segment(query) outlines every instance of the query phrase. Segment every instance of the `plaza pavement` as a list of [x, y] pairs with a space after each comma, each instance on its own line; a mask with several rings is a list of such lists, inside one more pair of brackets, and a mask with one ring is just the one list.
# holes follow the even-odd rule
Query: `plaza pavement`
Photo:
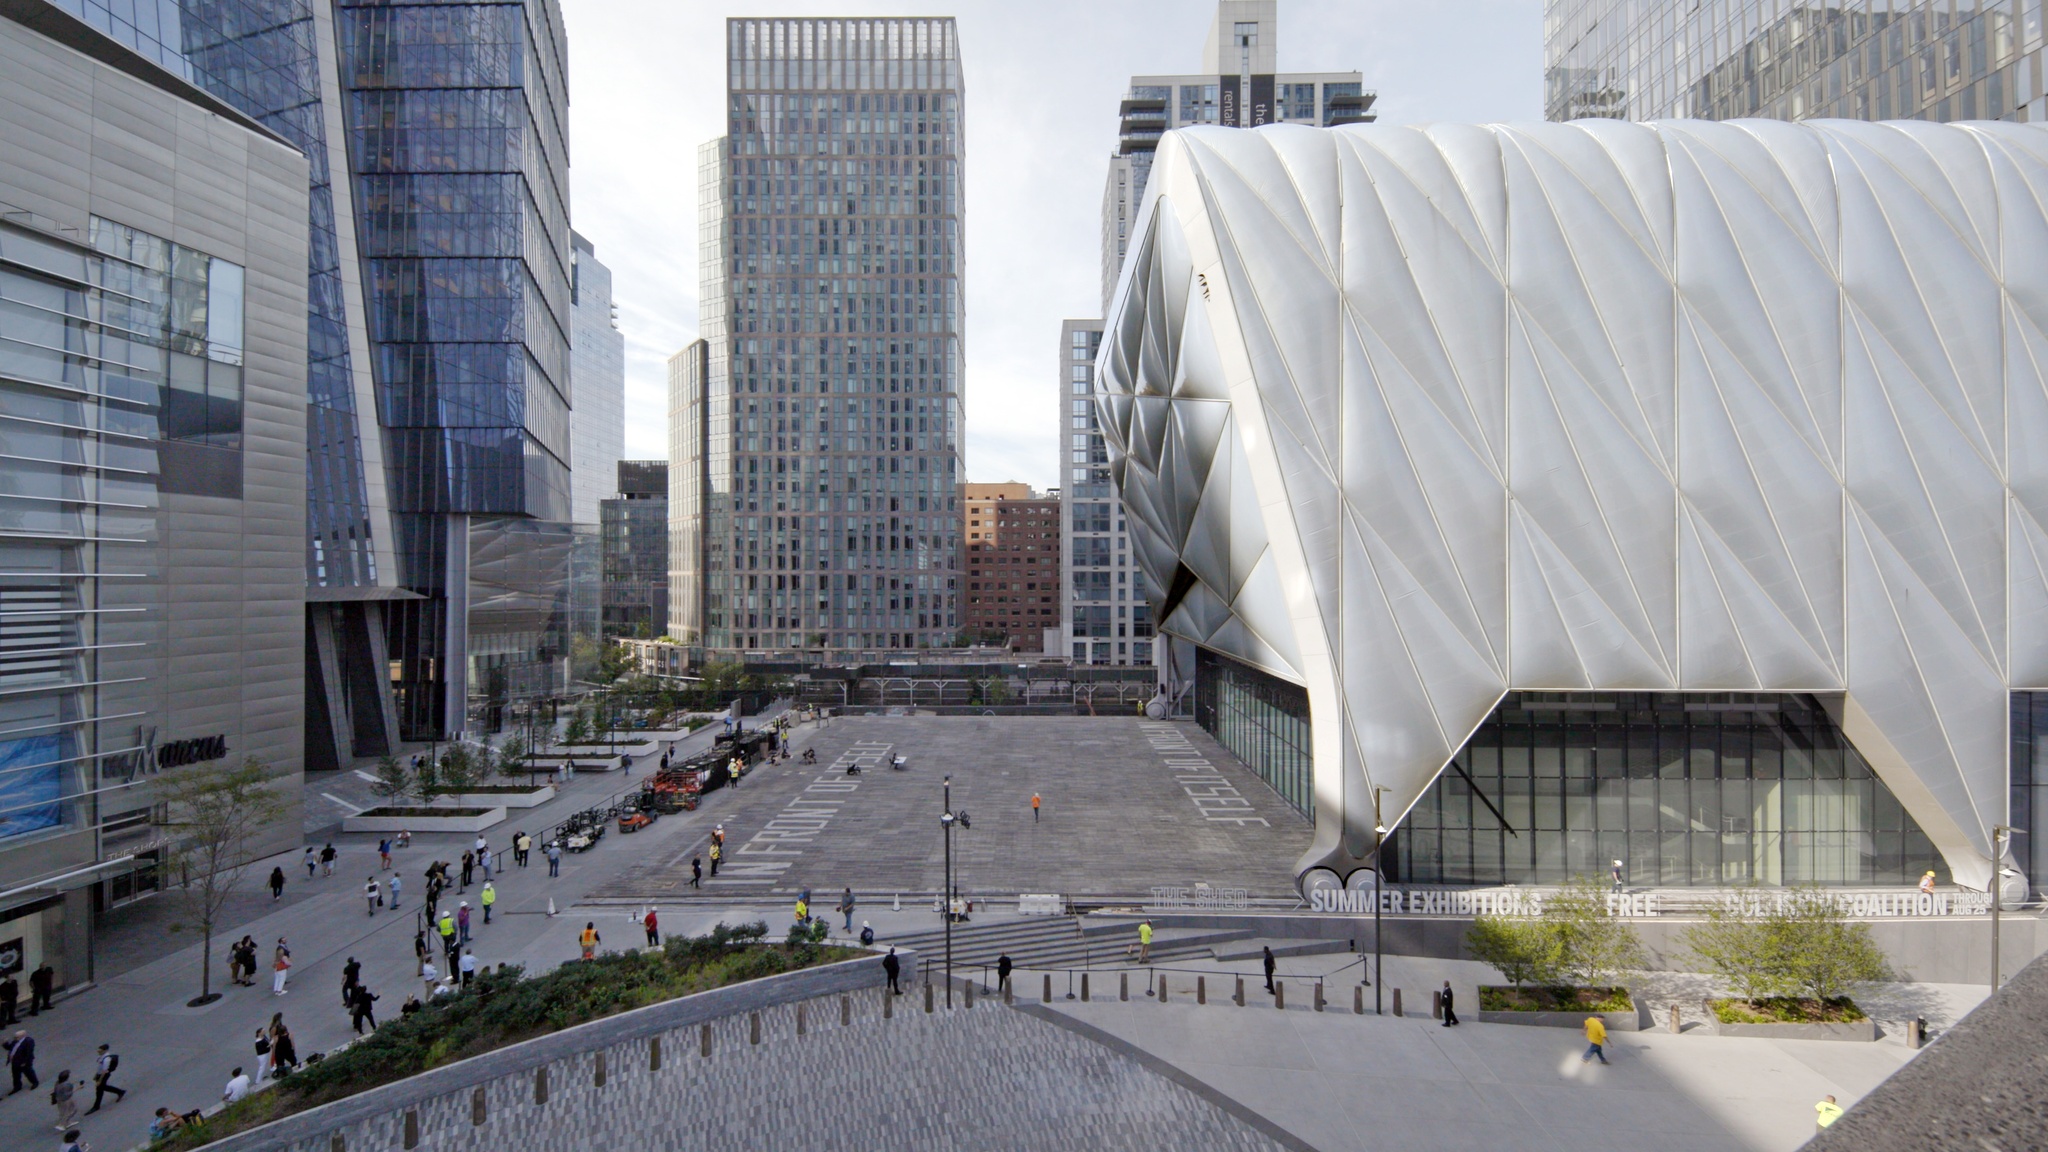
[[[1127, 902], [1158, 885], [1244, 888], [1254, 897], [1294, 903], [1292, 867], [1311, 839], [1312, 825], [1197, 727], [1187, 723], [1149, 724], [1135, 718], [870, 716], [838, 718], [798, 742], [816, 746], [818, 765], [784, 764], [748, 774], [727, 822], [727, 867], [701, 891], [688, 890], [689, 864], [702, 845], [687, 842], [668, 858], [647, 855], [598, 890], [598, 896], [621, 900], [692, 898], [741, 899], [811, 889], [820, 899], [849, 885], [863, 897], [937, 893], [944, 885], [944, 844], [939, 822], [945, 777], [951, 775], [953, 808], [968, 813], [971, 827], [955, 830], [953, 850], [958, 890], [967, 897], [1057, 892], [1073, 900], [1106, 899]], [[1040, 818], [1034, 823], [1029, 802], [1035, 791], [1042, 799]], [[863, 773], [849, 778], [842, 765], [863, 759]], [[886, 768], [887, 756], [904, 755], [904, 771]]]
[[[1476, 1024], [1476, 985], [1493, 974], [1472, 963], [1388, 956], [1385, 977], [1424, 1019], [1350, 1015], [1353, 955], [1287, 957], [1279, 969], [1292, 982], [1289, 1008], [1276, 1012], [1258, 991], [1257, 962], [1184, 964], [1166, 1005], [1142, 996], [1146, 971], [1136, 969], [1130, 1002], [1114, 1001], [1113, 977], [1099, 974], [1093, 1003], [1060, 1000], [1030, 1009], [1162, 1069], [1209, 1097], [1268, 1118], [1307, 1146], [1332, 1150], [1515, 1148], [1792, 1149], [1811, 1132], [1812, 1102], [1830, 1091], [1847, 1105], [1910, 1057], [1902, 1045], [1767, 1041], [1655, 1032], [1615, 1036], [1612, 1068], [1580, 1066], [1575, 1031]], [[1306, 824], [1270, 821], [1271, 840], [1215, 838], [1200, 868], [1161, 854], [1152, 837], [1118, 830], [1193, 805], [1179, 785], [1164, 786], [1135, 721], [1080, 720], [1077, 734], [965, 720], [993, 750], [974, 756], [972, 739], [946, 730], [961, 719], [879, 717], [798, 728], [796, 746], [817, 745], [820, 767], [776, 766], [632, 837], [611, 833], [590, 853], [564, 856], [561, 878], [549, 881], [543, 858], [500, 874], [497, 923], [472, 922], [478, 960], [541, 969], [574, 958], [576, 930], [595, 919], [611, 948], [639, 945], [642, 902], [655, 896], [665, 933], [702, 933], [716, 923], [764, 919], [778, 937], [788, 924], [793, 883], [811, 883], [828, 909], [847, 875], [864, 864], [911, 892], [937, 889], [936, 835], [906, 835], [909, 808], [936, 796], [934, 775], [955, 771], [955, 803], [975, 814], [971, 835], [994, 832], [977, 865], [990, 888], [1053, 891], [1084, 884], [1142, 891], [1146, 883], [1224, 883], [1306, 836]], [[61, 1068], [88, 1079], [94, 1045], [114, 1043], [129, 1099], [81, 1122], [91, 1145], [112, 1152], [141, 1143], [154, 1107], [194, 1108], [215, 1100], [232, 1066], [253, 1067], [252, 1032], [282, 1010], [304, 1058], [349, 1036], [339, 994], [341, 965], [355, 955], [386, 1017], [417, 987], [411, 945], [427, 862], [458, 857], [471, 836], [415, 834], [413, 848], [394, 856], [407, 885], [404, 913], [366, 916], [359, 888], [375, 865], [375, 835], [333, 836], [342, 855], [334, 878], [306, 882], [287, 855], [288, 902], [218, 932], [216, 951], [248, 932], [264, 947], [285, 935], [296, 958], [288, 996], [272, 997], [266, 977], [199, 1010], [184, 1005], [197, 991], [198, 946], [181, 946], [59, 1002], [56, 1011], [30, 1021], [45, 1089], [0, 1102], [0, 1149], [56, 1147], [47, 1087]], [[727, 824], [730, 844], [743, 844], [857, 742], [888, 745], [913, 759], [910, 773], [869, 773], [829, 836], [796, 846], [805, 865], [786, 883], [720, 885], [702, 899], [645, 884], [702, 848], [714, 822]], [[536, 832], [630, 785], [618, 772], [578, 776], [550, 805], [520, 813], [488, 834], [500, 846], [517, 826]], [[861, 880], [855, 925], [871, 920], [883, 942], [935, 927], [930, 906]], [[1915, 985], [1881, 991], [1940, 1029], [1974, 1004], [1982, 989]], [[1428, 990], [1451, 978], [1472, 1023], [1447, 1031], [1427, 1020]], [[367, 788], [343, 773], [308, 786], [348, 804], [368, 802]], [[1081, 772], [1059, 747], [1067, 738], [1102, 741]], [[1328, 978], [1329, 1010], [1310, 1012], [1308, 979]], [[1228, 1004], [1229, 973], [1246, 974], [1250, 1007]], [[1192, 1003], [1192, 974], [1214, 973], [1209, 1005]], [[1046, 799], [1044, 822], [1031, 829], [1027, 797], [1035, 787]], [[1037, 1000], [1038, 974], [1019, 972], [1020, 1002]], [[1051, 854], [1029, 850], [1049, 824], [1058, 831]], [[1228, 772], [1244, 773], [1210, 744], [1193, 743]], [[708, 730], [679, 744], [684, 754], [710, 743]], [[1024, 882], [1001, 883], [1005, 865], [1024, 870]], [[1672, 986], [1668, 999], [1696, 998], [1697, 988]], [[253, 865], [255, 885], [273, 862]]]

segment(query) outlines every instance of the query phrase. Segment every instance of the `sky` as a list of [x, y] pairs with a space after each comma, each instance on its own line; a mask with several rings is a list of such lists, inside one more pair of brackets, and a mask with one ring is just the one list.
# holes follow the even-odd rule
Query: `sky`
[[[723, 20], [729, 16], [953, 15], [958, 19], [965, 80], [965, 475], [973, 481], [1023, 481], [1041, 489], [1058, 484], [1057, 346], [1061, 319], [1096, 317], [1100, 310], [1100, 206], [1107, 159], [1115, 148], [1118, 103], [1132, 75], [1197, 72], [1215, 0], [963, 0], [919, 4], [673, 0], [563, 0], [570, 56], [572, 221], [614, 273], [614, 293], [626, 346], [626, 453], [632, 459], [660, 459], [667, 455], [666, 359], [697, 336], [696, 150], [723, 131]], [[1360, 71], [1366, 88], [1377, 90], [1380, 124], [1541, 120], [1541, 0], [1280, 0], [1278, 50], [1281, 71]]]

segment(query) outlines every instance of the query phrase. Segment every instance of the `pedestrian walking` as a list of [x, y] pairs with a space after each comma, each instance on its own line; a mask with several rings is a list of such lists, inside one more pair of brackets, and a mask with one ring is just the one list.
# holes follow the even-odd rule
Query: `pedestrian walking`
[[459, 962], [460, 986], [466, 989], [471, 984], [477, 968], [477, 962], [471, 950], [465, 948]]
[[691, 862], [692, 874], [689, 887], [696, 888], [701, 888], [701, 882], [703, 874], [702, 858], [694, 855]]
[[358, 983], [351, 988], [347, 1006], [350, 1012], [352, 1028], [355, 1034], [361, 1035], [366, 1021], [373, 1032], [378, 1026], [374, 1018], [374, 1002], [381, 998], [367, 990], [366, 986]]
[[41, 1083], [34, 1070], [35, 1040], [24, 1030], [18, 1030], [7, 1046], [8, 1067], [12, 1078], [12, 1088], [8, 1096], [22, 1091], [22, 1083], [25, 1078], [31, 1089], [39, 1089]]
[[1040, 795], [1034, 792], [1031, 798], [1031, 806], [1033, 814], [1034, 823], [1038, 823], [1040, 817], [1041, 799]]
[[838, 909], [844, 915], [844, 930], [851, 935], [852, 929], [851, 921], [856, 907], [856, 900], [849, 886], [844, 891]]
[[713, 843], [710, 847], [708, 852], [711, 866], [710, 874], [713, 878], [717, 877], [720, 862], [722, 858], [722, 847], [717, 843]]
[[1138, 962], [1142, 964], [1149, 963], [1149, 955], [1153, 932], [1149, 921], [1142, 921], [1138, 927], [1139, 944], [1138, 951]]
[[65, 1132], [58, 1152], [90, 1152], [90, 1147], [82, 1142], [82, 1134], [81, 1130], [74, 1128]]
[[284, 938], [280, 937], [274, 951], [273, 968], [273, 994], [279, 996], [286, 994], [286, 987], [288, 972], [292, 965], [291, 955]]
[[897, 956], [893, 945], [883, 959], [883, 967], [886, 975], [890, 994], [901, 995], [901, 990], [898, 984], [901, 962]]
[[1274, 978], [1276, 966], [1276, 961], [1270, 946], [1264, 946], [1262, 961], [1266, 990], [1271, 994], [1274, 990]]
[[240, 978], [236, 982], [246, 987], [252, 987], [256, 985], [255, 976], [258, 965], [257, 958], [259, 947], [252, 935], [245, 934], [241, 941], [230, 951], [238, 963]]
[[1446, 979], [1441, 992], [1442, 1026], [1447, 1027], [1456, 1026], [1460, 1023], [1454, 1011], [1454, 992], [1450, 982]]
[[1619, 859], [1614, 859], [1611, 864], [1612, 892], [1621, 892], [1624, 886], [1623, 879], [1623, 862]]
[[430, 999], [434, 995], [438, 982], [438, 973], [430, 958], [422, 961], [420, 974], [425, 996]]
[[302, 863], [306, 870], [309, 880], [315, 877], [317, 865], [317, 851], [309, 845], [304, 849]]
[[474, 841], [473, 849], [480, 863], [488, 855], [488, 838], [480, 832]]
[[559, 876], [559, 871], [561, 855], [561, 846], [559, 841], [550, 841], [546, 848], [546, 854], [549, 866], [549, 874], [551, 878]]
[[518, 866], [522, 868], [527, 867], [532, 843], [530, 835], [520, 831], [515, 837], [515, 855]]
[[[287, 879], [280, 865], [273, 868], [268, 880], [268, 884], [273, 894], [273, 901], [280, 899]], [[311, 852], [308, 848], [308, 857], [310, 862]]]
[[259, 1028], [254, 1035], [253, 1049], [257, 1057], [257, 1071], [255, 1079], [259, 1083], [270, 1074], [272, 1067], [272, 1053], [273, 1049], [270, 1036], [266, 1029]]
[[469, 906], [466, 901], [461, 901], [458, 907], [456, 919], [460, 943], [468, 943], [470, 939], [470, 913]]
[[399, 911], [402, 891], [402, 878], [395, 872], [389, 883], [390, 907], [393, 912]]
[[366, 901], [367, 914], [372, 917], [383, 903], [381, 888], [376, 877], [372, 875], [367, 878], [364, 888], [364, 894]]
[[1582, 1064], [1597, 1058], [1604, 1065], [1609, 1063], [1604, 1054], [1604, 1046], [1607, 1036], [1604, 1020], [1598, 1015], [1587, 1016], [1583, 1027], [1589, 1046], [1582, 1058]]
[[1013, 960], [1006, 953], [999, 955], [996, 966], [998, 977], [997, 991], [999, 995], [1007, 992], [1013, 967]]
[[461, 872], [459, 892], [466, 892], [467, 887], [473, 882], [473, 876], [477, 854], [473, 851], [464, 851], [461, 862]]
[[427, 943], [425, 931], [416, 931], [415, 942], [416, 968], [424, 965], [431, 959], [431, 952]]
[[646, 935], [647, 947], [659, 947], [660, 941], [657, 910], [650, 905], [643, 918], [643, 925]]
[[808, 909], [808, 902], [803, 896], [799, 896], [794, 907], [794, 920], [797, 925], [804, 925], [809, 920]]
[[62, 1132], [69, 1129], [77, 1114], [75, 1099], [77, 1085], [70, 1080], [71, 1072], [67, 1069], [59, 1071], [49, 1098], [56, 1110], [56, 1130]]
[[277, 1074], [277, 1069], [282, 1068], [288, 1071], [295, 1071], [299, 1065], [295, 1050], [295, 1042], [280, 1013], [273, 1015], [270, 1030], [272, 1049], [271, 1055], [272, 1061], [273, 1079]]
[[111, 1051], [110, 1045], [104, 1043], [98, 1046], [96, 1057], [96, 1067], [93, 1080], [94, 1088], [94, 1101], [85, 1114], [96, 1112], [102, 1107], [105, 1096], [109, 1093], [114, 1094], [116, 1104], [125, 1098], [125, 1090], [112, 1084], [112, 1077], [119, 1065], [119, 1056]]
[[485, 883], [491, 882], [494, 870], [492, 860], [494, 853], [487, 847], [478, 851], [478, 864], [482, 872]]
[[350, 1004], [353, 989], [360, 985], [361, 964], [353, 956], [349, 956], [343, 970], [342, 1001], [344, 1008]]
[[29, 1015], [35, 1016], [44, 1011], [52, 1010], [52, 998], [55, 972], [52, 966], [44, 962], [30, 974], [29, 980], [31, 995]]
[[0, 1025], [10, 1025], [18, 1022], [17, 1009], [19, 997], [19, 985], [11, 972], [0, 977]]
[[1815, 1105], [1817, 1130], [1825, 1131], [1846, 1112], [1836, 1101], [1836, 1097], [1830, 1093]]
[[324, 846], [320, 854], [323, 875], [330, 878], [334, 873], [334, 864], [338, 854], [332, 843], [328, 842]]
[[387, 836], [379, 840], [377, 849], [380, 857], [380, 866], [382, 870], [389, 870], [391, 866], [391, 841]]
[[480, 901], [483, 911], [483, 922], [488, 925], [492, 922], [492, 910], [497, 898], [497, 892], [492, 881], [487, 879], [480, 893]]

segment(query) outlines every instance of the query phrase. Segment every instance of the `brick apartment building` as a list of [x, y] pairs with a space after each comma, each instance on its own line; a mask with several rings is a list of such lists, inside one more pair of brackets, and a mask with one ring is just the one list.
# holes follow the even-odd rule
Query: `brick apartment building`
[[1006, 645], [1018, 652], [1042, 652], [1046, 631], [1060, 628], [1060, 500], [1057, 489], [1040, 496], [1023, 483], [968, 483], [961, 485], [963, 517], [962, 535], [967, 586], [963, 600], [962, 629], [973, 642]]

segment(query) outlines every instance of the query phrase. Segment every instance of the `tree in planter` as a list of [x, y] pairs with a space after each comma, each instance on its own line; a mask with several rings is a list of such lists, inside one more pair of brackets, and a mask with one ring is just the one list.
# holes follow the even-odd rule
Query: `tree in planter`
[[405, 799], [414, 793], [414, 785], [411, 772], [396, 756], [386, 754], [379, 759], [374, 780], [371, 787], [375, 794], [389, 801], [402, 804]]
[[1759, 908], [1757, 900], [1740, 898], [1707, 911], [1706, 922], [1687, 929], [1681, 939], [1709, 971], [1727, 981], [1754, 1008], [1774, 997], [1806, 996], [1820, 1005], [1846, 995], [1849, 984], [1890, 979], [1892, 975], [1884, 955], [1872, 939], [1868, 925], [1849, 923], [1836, 896], [1821, 887], [1810, 886], [1788, 890], [1768, 906]]
[[592, 719], [587, 709], [579, 706], [574, 711], [564, 732], [563, 743], [570, 745], [579, 745], [589, 743], [592, 735]]
[[1466, 935], [1467, 948], [1476, 959], [1497, 969], [1520, 992], [1525, 983], [1545, 986], [1557, 983], [1559, 970], [1558, 937], [1543, 921], [1523, 917], [1479, 916]]
[[1795, 889], [1784, 904], [1783, 911], [1773, 917], [1779, 962], [1789, 983], [1821, 1003], [1846, 995], [1849, 984], [1889, 980], [1893, 975], [1882, 951], [1874, 942], [1868, 924], [1851, 924], [1834, 894], [1816, 886]]
[[527, 763], [528, 747], [523, 737], [512, 736], [497, 750], [495, 767], [497, 774], [508, 777], [531, 774], [531, 766]]
[[485, 772], [484, 756], [489, 752], [480, 753], [465, 743], [456, 743], [443, 755], [436, 791], [446, 794], [458, 794], [469, 790], [482, 782]]
[[1574, 877], [1556, 894], [1545, 900], [1541, 920], [1555, 938], [1559, 978], [1569, 984], [1582, 987], [1603, 986], [1622, 971], [1642, 967], [1645, 962], [1643, 947], [1633, 926], [1613, 914], [1607, 907], [1605, 890], [1599, 881], [1590, 877]]
[[220, 999], [211, 989], [211, 939], [219, 914], [243, 877], [253, 835], [285, 814], [289, 806], [271, 787], [272, 774], [267, 766], [252, 757], [235, 766], [201, 764], [164, 774], [157, 783], [157, 821], [161, 835], [167, 842], [161, 865], [165, 873], [184, 876], [180, 891], [202, 934], [202, 991], [188, 1006], [198, 1007]]

